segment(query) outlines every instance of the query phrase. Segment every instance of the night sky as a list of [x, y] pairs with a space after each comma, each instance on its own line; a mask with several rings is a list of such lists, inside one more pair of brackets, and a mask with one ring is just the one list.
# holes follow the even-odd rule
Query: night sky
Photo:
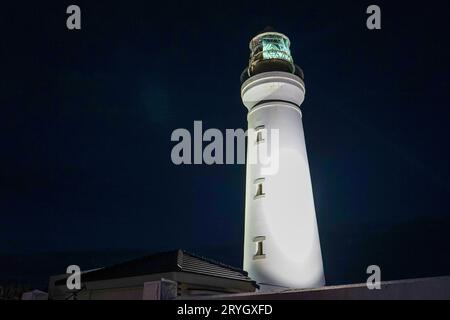
[[[246, 110], [240, 99], [240, 75], [249, 60], [248, 40], [269, 24], [290, 38], [294, 61], [304, 69], [307, 94], [302, 111], [327, 283], [335, 284], [365, 281], [367, 265], [380, 265], [383, 280], [450, 274], [450, 146], [450, 75], [449, 8], [444, 2], [428, 1], [415, 6], [409, 1], [370, 2], [362, 1], [256, 1], [246, 3], [121, 1], [67, 1], [2, 4], [0, 66], [0, 282], [17, 281], [46, 283], [50, 274], [63, 273], [68, 264], [79, 264], [82, 269], [164, 250], [182, 248], [240, 267], [243, 248], [245, 165], [174, 165], [171, 161], [171, 132], [178, 127], [193, 131], [193, 120], [202, 120], [204, 129], [246, 128]], [[69, 32], [66, 27], [66, 7], [72, 3], [81, 6], [82, 30]], [[378, 3], [382, 13], [382, 30], [371, 31], [366, 28], [366, 7]]]

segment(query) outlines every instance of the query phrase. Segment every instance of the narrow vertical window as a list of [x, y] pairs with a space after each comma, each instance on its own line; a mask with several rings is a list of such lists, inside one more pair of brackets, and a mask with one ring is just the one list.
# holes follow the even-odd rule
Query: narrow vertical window
[[263, 195], [262, 187], [262, 183], [260, 183], [257, 185], [257, 189], [256, 196], [260, 196]]
[[255, 242], [256, 246], [256, 252], [254, 256], [253, 255], [253, 259], [262, 259], [266, 258], [266, 254], [264, 252], [264, 247], [263, 243], [265, 240], [266, 239], [265, 236], [257, 236], [259, 237], [255, 237], [253, 241]]
[[259, 131], [258, 133], [257, 131], [257, 137], [256, 142], [259, 143], [263, 141], [262, 132], [263, 131]]
[[255, 129], [256, 133], [256, 139], [255, 143], [257, 144], [265, 141], [263, 134], [263, 133], [265, 126], [263, 125], [259, 126], [258, 125]]
[[255, 192], [254, 199], [256, 199], [261, 198], [265, 196], [264, 187], [263, 187], [265, 179], [266, 178], [259, 178], [254, 181], [255, 187]]

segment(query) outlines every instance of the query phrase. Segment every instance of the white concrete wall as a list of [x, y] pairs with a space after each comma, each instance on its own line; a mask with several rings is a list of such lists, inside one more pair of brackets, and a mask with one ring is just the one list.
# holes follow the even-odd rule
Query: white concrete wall
[[302, 290], [289, 290], [282, 292], [260, 293], [249, 293], [226, 295], [218, 295], [204, 298], [206, 299], [245, 300], [345, 300], [420, 300], [437, 299], [450, 300], [450, 276], [445, 277], [423, 278], [402, 280], [381, 282], [381, 289], [377, 289], [369, 290], [365, 283], [324, 287], [316, 289]]

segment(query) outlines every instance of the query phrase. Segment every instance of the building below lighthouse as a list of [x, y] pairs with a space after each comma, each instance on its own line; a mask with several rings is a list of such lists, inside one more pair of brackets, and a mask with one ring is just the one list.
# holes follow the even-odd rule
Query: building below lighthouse
[[248, 128], [250, 132], [247, 145], [246, 189], [244, 253], [243, 269], [265, 290], [288, 288], [314, 288], [324, 286], [325, 282], [320, 244], [310, 174], [303, 130], [301, 105], [305, 96], [305, 87], [302, 70], [294, 63], [290, 51], [290, 40], [283, 34], [267, 29], [250, 40], [250, 56], [249, 65], [241, 75], [241, 95], [243, 103], [248, 109]]

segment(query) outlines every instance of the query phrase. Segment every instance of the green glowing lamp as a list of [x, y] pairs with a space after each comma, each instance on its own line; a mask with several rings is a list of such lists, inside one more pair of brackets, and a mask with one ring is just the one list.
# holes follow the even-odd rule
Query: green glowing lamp
[[258, 73], [265, 70], [268, 71], [272, 70], [294, 72], [295, 67], [290, 50], [290, 41], [288, 37], [280, 33], [272, 31], [268, 31], [259, 34], [250, 41], [250, 48], [251, 52], [249, 66], [249, 73]]

